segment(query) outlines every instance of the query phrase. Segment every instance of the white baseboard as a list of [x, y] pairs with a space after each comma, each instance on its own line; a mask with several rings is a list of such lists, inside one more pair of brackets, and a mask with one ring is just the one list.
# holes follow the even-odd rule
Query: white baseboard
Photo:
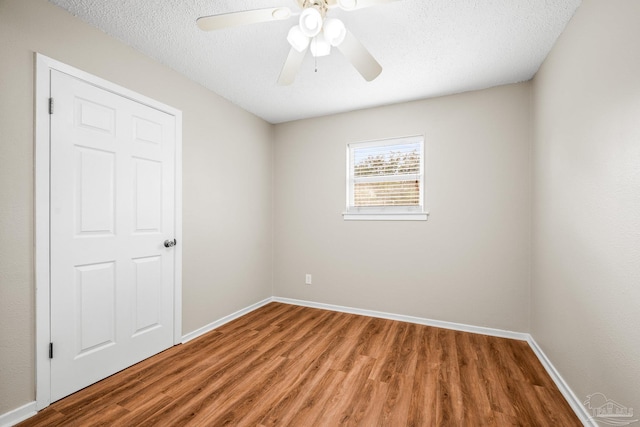
[[585, 426], [598, 427], [598, 424], [593, 420], [583, 404], [581, 399], [578, 398], [561, 376], [550, 360], [542, 350], [533, 337], [529, 335], [528, 343], [539, 360], [569, 404], [578, 417]]
[[[450, 322], [376, 311], [281, 297], [270, 297], [265, 299], [224, 317], [187, 334], [182, 337], [182, 342], [185, 343], [263, 306], [271, 302], [275, 302], [321, 309], [400, 321], [460, 331], [512, 339], [527, 341], [537, 357], [573, 410], [586, 427], [598, 427], [585, 408], [577, 397], [530, 334]], [[36, 414], [36, 402], [34, 401], [15, 409], [0, 416], [0, 427], [7, 427], [12, 426]]]
[[221, 326], [244, 315], [261, 307], [273, 301], [273, 298], [270, 297], [244, 308], [222, 318], [215, 321], [196, 330], [186, 334], [182, 338], [182, 343], [185, 343], [196, 338]]
[[529, 340], [529, 334], [498, 329], [470, 325], [403, 315], [349, 307], [287, 298], [277, 297], [273, 297], [273, 301], [289, 304], [322, 309], [334, 311], [400, 321], [441, 328], [473, 333], [525, 341]]
[[401, 321], [442, 328], [505, 338], [527, 341], [534, 353], [580, 420], [586, 427], [598, 427], [597, 423], [592, 419], [579, 399], [564, 380], [530, 334], [476, 326], [416, 317], [369, 310], [314, 302], [273, 296], [272, 301], [289, 304], [335, 311]]
[[0, 427], [8, 427], [13, 426], [24, 420], [33, 416], [37, 413], [36, 408], [36, 403], [37, 402], [33, 401], [15, 409], [4, 414], [0, 415]]

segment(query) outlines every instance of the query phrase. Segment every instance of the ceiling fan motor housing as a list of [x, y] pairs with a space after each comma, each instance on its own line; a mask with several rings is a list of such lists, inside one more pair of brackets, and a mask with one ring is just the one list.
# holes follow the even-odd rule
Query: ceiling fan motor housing
[[324, 18], [328, 9], [328, 4], [326, 0], [299, 0], [298, 2], [303, 10], [309, 8], [314, 8], [320, 12], [323, 18]]

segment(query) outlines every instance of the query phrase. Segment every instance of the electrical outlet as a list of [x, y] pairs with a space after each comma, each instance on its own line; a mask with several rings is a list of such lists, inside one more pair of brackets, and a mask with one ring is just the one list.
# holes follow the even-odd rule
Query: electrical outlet
[[312, 284], [312, 275], [310, 274], [306, 274], [305, 277], [305, 284], [310, 285]]

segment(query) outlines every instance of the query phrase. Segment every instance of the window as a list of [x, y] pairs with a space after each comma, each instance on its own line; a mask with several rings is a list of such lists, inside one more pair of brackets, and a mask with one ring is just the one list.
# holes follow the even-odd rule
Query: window
[[420, 136], [409, 137], [348, 144], [347, 150], [347, 208], [344, 216], [344, 220], [427, 220], [427, 214], [424, 209], [424, 138]]

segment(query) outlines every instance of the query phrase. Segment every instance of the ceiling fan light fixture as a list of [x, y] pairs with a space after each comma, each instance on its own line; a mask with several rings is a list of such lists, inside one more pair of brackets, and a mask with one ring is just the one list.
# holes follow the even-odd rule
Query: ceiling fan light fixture
[[323, 27], [323, 32], [326, 39], [331, 45], [335, 47], [340, 45], [344, 40], [346, 36], [346, 28], [344, 24], [341, 20], [333, 18], [329, 18], [324, 21]]
[[323, 20], [321, 13], [315, 7], [309, 7], [304, 10], [300, 16], [299, 21], [299, 25], [301, 30], [305, 36], [309, 37], [313, 37], [317, 36], [320, 32], [322, 28], [322, 24]]
[[329, 56], [331, 49], [331, 45], [326, 39], [322, 32], [315, 37], [311, 40], [310, 47], [311, 52], [314, 57], [318, 57]]
[[339, 7], [345, 10], [351, 10], [356, 8], [357, 4], [357, 0], [338, 0], [338, 3]]
[[298, 25], [296, 25], [290, 29], [287, 36], [287, 40], [293, 48], [299, 52], [303, 52], [308, 48], [310, 40], [302, 31]]

